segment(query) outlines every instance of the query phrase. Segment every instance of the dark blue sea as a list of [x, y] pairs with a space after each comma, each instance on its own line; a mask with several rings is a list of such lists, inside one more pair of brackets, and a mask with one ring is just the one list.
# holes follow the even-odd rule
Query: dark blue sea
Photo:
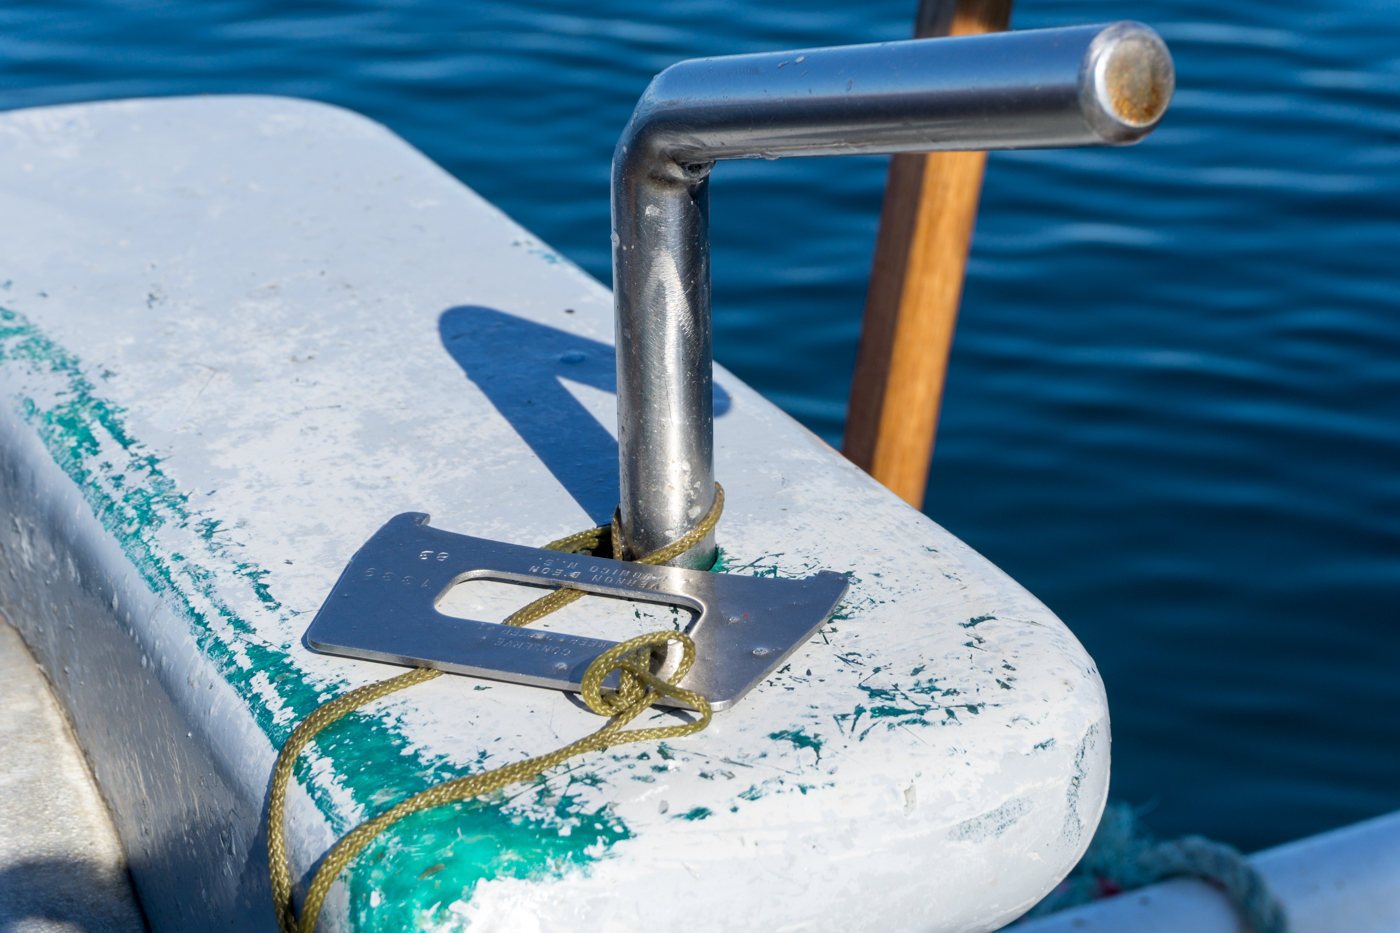
[[[1100, 664], [1113, 711], [1113, 796], [1146, 807], [1145, 823], [1160, 834], [1202, 833], [1252, 850], [1400, 808], [1400, 2], [1373, 0], [1023, 0], [1013, 19], [1018, 28], [1135, 18], [1156, 26], [1176, 54], [1179, 92], [1159, 131], [1132, 149], [995, 154], [990, 159], [925, 510], [1033, 590], [1072, 627]], [[8, 0], [0, 4], [0, 109], [147, 95], [260, 92], [332, 101], [383, 122], [603, 281], [609, 281], [608, 171], [613, 144], [651, 74], [684, 57], [907, 38], [916, 0], [811, 0], [359, 2]], [[712, 190], [717, 358], [832, 443], [839, 444], [884, 180], [885, 160], [844, 158], [720, 164]]]

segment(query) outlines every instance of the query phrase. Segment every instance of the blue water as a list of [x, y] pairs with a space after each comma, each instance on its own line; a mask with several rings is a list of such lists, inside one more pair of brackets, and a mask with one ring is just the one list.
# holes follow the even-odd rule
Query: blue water
[[[1017, 577], [1064, 618], [1099, 661], [1113, 706], [1115, 797], [1154, 806], [1145, 819], [1160, 834], [1199, 832], [1254, 849], [1400, 807], [1400, 160], [1400, 3], [1350, 0], [1198, 2], [1023, 0], [1014, 19], [1017, 28], [1134, 18], [1156, 25], [1176, 53], [1180, 91], [1159, 132], [1131, 150], [994, 154], [989, 165], [926, 511]], [[605, 282], [609, 278], [607, 177], [612, 145], [651, 73], [687, 56], [905, 38], [914, 1], [756, 0], [545, 2], [45, 2], [0, 6], [0, 108], [140, 95], [263, 92], [330, 100], [381, 120]], [[839, 441], [881, 194], [884, 160], [867, 158], [720, 165], [712, 191], [717, 358], [831, 441]]]

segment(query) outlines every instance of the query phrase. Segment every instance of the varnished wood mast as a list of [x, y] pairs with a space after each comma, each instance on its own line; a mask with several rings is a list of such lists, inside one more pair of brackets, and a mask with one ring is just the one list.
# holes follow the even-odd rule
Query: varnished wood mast
[[[982, 151], [895, 155], [891, 159], [846, 425], [844, 455], [915, 507], [922, 507], [951, 343], [962, 291], [969, 244], [975, 221], [986, 157]], [[921, 0], [915, 30], [915, 38], [1000, 31], [1008, 29], [1012, 0]]]

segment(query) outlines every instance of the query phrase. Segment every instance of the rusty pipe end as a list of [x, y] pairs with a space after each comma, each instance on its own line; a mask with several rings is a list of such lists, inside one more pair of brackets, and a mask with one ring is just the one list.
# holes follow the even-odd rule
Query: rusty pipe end
[[1085, 59], [1080, 78], [1080, 98], [1091, 126], [1109, 145], [1134, 144], [1154, 129], [1168, 108], [1175, 86], [1174, 64], [1166, 44], [1154, 30], [1142, 23], [1126, 21], [1109, 26], [1096, 37]]

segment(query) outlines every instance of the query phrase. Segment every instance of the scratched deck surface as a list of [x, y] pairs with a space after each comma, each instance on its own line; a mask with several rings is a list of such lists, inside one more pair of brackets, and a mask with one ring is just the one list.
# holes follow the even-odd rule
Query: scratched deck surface
[[[442, 528], [523, 544], [539, 544], [607, 517], [617, 497], [610, 293], [380, 126], [336, 108], [275, 98], [193, 98], [16, 111], [0, 117], [0, 383], [4, 387], [0, 605], [51, 671], [110, 800], [154, 929], [189, 929], [212, 918], [235, 929], [270, 929], [262, 816], [274, 750], [320, 701], [397, 669], [313, 654], [301, 645], [303, 631], [353, 551], [392, 514], [417, 509]], [[849, 573], [852, 586], [834, 618], [780, 672], [695, 738], [586, 756], [492, 798], [420, 814], [385, 834], [335, 889], [328, 919], [335, 929], [614, 929], [685, 915], [690, 929], [861, 930], [991, 929], [1032, 905], [1076, 860], [1098, 819], [1108, 780], [1108, 719], [1094, 663], [1060, 622], [1025, 590], [918, 512], [906, 507], [730, 374], [717, 368], [717, 473], [729, 496], [719, 536], [724, 572], [794, 577], [825, 568]], [[336, 724], [303, 760], [291, 803], [291, 842], [299, 878], [354, 823], [435, 782], [550, 750], [601, 723], [565, 694], [454, 676], [424, 684]], [[587, 599], [548, 624], [584, 635], [683, 623], [681, 613]], [[452, 610], [471, 615], [524, 602], [502, 585], [475, 584], [451, 595]]]

